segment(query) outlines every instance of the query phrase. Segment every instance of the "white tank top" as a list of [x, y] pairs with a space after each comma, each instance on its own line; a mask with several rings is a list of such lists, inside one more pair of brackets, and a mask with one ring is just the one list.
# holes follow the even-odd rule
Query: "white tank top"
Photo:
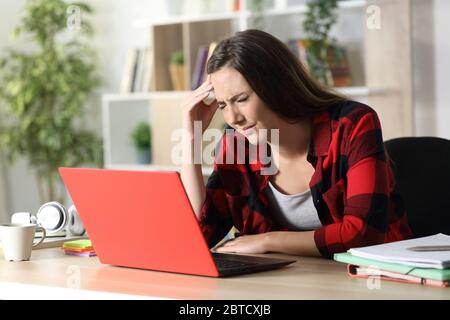
[[295, 231], [299, 231], [314, 230], [323, 227], [319, 219], [318, 214], [313, 202], [310, 188], [302, 193], [291, 195], [287, 195], [280, 192], [269, 182], [269, 187], [265, 188], [266, 194], [273, 209], [274, 218], [283, 226]]

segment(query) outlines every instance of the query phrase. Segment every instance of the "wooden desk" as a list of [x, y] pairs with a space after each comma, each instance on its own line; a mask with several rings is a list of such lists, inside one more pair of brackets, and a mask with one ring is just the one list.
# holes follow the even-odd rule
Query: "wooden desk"
[[[379, 289], [370, 289], [366, 279], [352, 279], [346, 275], [346, 265], [325, 259], [317, 258], [294, 257], [298, 261], [294, 264], [277, 270], [221, 279], [116, 267], [100, 264], [97, 258], [76, 257], [64, 255], [61, 249], [54, 248], [33, 251], [31, 261], [23, 262], [6, 262], [0, 250], [0, 283], [14, 283], [54, 287], [79, 289], [144, 296], [152, 298], [199, 299], [450, 299], [450, 288], [436, 288], [417, 285], [381, 281]], [[283, 255], [274, 254], [269, 256], [287, 257]]]

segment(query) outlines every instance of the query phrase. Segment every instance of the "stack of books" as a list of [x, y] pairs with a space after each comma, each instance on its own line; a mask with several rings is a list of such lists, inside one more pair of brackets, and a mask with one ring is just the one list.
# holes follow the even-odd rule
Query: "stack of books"
[[132, 48], [128, 49], [125, 59], [120, 87], [120, 93], [147, 92], [151, 91], [153, 71], [153, 49], [146, 47], [148, 48]]
[[450, 286], [450, 236], [442, 234], [436, 234], [436, 235], [408, 240], [352, 249], [347, 252], [334, 255], [334, 260], [348, 264], [348, 273], [351, 277], [370, 278], [376, 277], [383, 280], [421, 284], [433, 286], [444, 287]]
[[96, 256], [96, 254], [91, 242], [89, 239], [81, 239], [83, 240], [68, 241], [64, 243], [62, 247], [66, 255], [72, 255], [85, 257], [89, 257]]

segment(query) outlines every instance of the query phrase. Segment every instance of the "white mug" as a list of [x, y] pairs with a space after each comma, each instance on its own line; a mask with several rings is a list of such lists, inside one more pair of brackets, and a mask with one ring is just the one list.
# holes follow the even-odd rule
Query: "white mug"
[[[4, 224], [0, 225], [0, 239], [2, 244], [3, 254], [6, 261], [25, 261], [30, 259], [32, 248], [41, 243], [45, 239], [46, 235], [45, 229], [40, 227], [35, 224], [26, 224]], [[34, 240], [36, 228], [42, 229], [43, 234], [41, 239], [35, 244]]]

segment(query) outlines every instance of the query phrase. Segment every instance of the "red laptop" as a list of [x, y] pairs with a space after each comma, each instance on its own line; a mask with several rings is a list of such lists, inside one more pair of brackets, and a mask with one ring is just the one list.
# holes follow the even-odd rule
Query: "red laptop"
[[288, 260], [230, 254], [213, 253], [209, 249], [201, 231], [178, 172], [132, 171], [78, 168], [59, 168], [60, 173], [96, 251], [100, 262], [111, 265], [144, 269], [217, 277], [249, 273], [277, 268], [295, 262], [295, 260]]

